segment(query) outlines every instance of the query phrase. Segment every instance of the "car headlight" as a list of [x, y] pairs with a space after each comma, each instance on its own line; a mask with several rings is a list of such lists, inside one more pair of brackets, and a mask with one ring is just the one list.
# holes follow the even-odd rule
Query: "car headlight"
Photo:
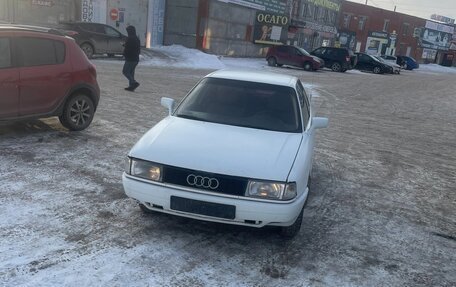
[[261, 198], [266, 199], [285, 200], [289, 200], [295, 198], [297, 194], [296, 185], [295, 183], [287, 183], [289, 184], [273, 182], [253, 181], [249, 181], [245, 195], [249, 197]]
[[161, 181], [162, 179], [162, 168], [160, 165], [146, 161], [130, 158], [129, 159], [129, 169], [127, 169], [127, 173], [130, 175], [150, 180], [155, 181]]

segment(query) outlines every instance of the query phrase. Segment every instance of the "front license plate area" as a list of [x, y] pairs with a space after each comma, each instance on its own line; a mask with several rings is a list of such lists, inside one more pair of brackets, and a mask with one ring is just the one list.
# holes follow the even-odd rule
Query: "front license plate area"
[[215, 203], [196, 200], [184, 198], [173, 196], [172, 195], [170, 200], [171, 206], [169, 207], [173, 210], [186, 212], [196, 214], [214, 217], [228, 219], [235, 219], [235, 206]]

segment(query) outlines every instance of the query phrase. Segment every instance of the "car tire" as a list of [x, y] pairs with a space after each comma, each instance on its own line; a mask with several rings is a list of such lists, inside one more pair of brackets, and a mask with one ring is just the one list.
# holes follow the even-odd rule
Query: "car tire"
[[341, 72], [342, 68], [341, 64], [337, 62], [334, 62], [331, 66], [331, 70], [335, 72]]
[[277, 64], [277, 62], [275, 58], [273, 57], [271, 57], [267, 59], [268, 65], [272, 67], [275, 67]]
[[303, 207], [300, 212], [298, 216], [293, 224], [289, 226], [284, 226], [280, 228], [280, 234], [283, 238], [290, 239], [294, 238], [299, 232], [302, 224], [303, 217], [303, 213], [304, 207]]
[[306, 71], [311, 71], [313, 67], [312, 68], [312, 63], [308, 62], [305, 62], [303, 65], [303, 69]]
[[380, 74], [382, 70], [381, 71], [381, 67], [377, 66], [376, 65], [373, 69], [373, 73], [376, 74]]
[[89, 59], [93, 58], [94, 52], [94, 47], [89, 43], [84, 43], [80, 45], [81, 48], [86, 55]]
[[151, 210], [144, 205], [145, 204], [139, 203], [139, 206], [141, 210], [144, 214], [153, 214], [157, 213], [155, 212], [152, 210]]
[[62, 125], [70, 130], [75, 131], [79, 131], [83, 130], [89, 126], [93, 119], [95, 111], [95, 106], [93, 101], [90, 97], [85, 94], [76, 94], [68, 99], [64, 107], [63, 113], [58, 117]]

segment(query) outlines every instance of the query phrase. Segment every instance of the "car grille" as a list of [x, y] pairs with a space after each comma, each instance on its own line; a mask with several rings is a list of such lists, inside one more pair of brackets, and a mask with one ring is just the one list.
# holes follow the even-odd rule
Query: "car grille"
[[169, 166], [163, 166], [163, 174], [162, 181], [165, 183], [173, 184], [186, 187], [199, 189], [210, 192], [217, 193], [239, 196], [244, 196], [248, 181], [246, 178], [223, 175], [175, 167]]

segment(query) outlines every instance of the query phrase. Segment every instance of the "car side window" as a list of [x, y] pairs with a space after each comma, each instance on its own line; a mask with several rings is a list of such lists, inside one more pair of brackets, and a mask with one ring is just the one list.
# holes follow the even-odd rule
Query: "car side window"
[[296, 87], [297, 93], [301, 108], [303, 121], [303, 127], [306, 128], [310, 118], [310, 104], [307, 96], [305, 92], [305, 90], [300, 81], [298, 81]]
[[60, 64], [64, 62], [65, 58], [65, 47], [64, 42], [47, 39], [28, 37], [22, 37], [17, 40], [18, 46], [19, 60], [20, 66], [27, 67], [34, 66], [51, 65]]
[[104, 26], [105, 31], [105, 35], [106, 34], [110, 36], [116, 37], [120, 37], [120, 33], [112, 28], [108, 26]]
[[10, 46], [10, 39], [8, 38], [0, 38], [0, 69], [3, 68], [8, 68], [12, 66], [11, 50]]
[[314, 53], [319, 55], [323, 55], [325, 50], [322, 48], [320, 48], [316, 50], [315, 49]]
[[278, 52], [282, 53], [286, 53], [287, 51], [287, 47], [285, 46], [278, 46], [277, 49]]

